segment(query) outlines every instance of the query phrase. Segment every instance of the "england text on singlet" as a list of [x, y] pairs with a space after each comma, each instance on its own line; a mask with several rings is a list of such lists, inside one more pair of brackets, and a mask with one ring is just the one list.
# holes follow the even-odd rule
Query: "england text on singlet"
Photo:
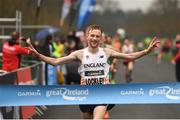
[[79, 72], [81, 76], [81, 85], [90, 85], [105, 84], [109, 84], [109, 63], [108, 65], [107, 60], [108, 58], [106, 56], [105, 51], [104, 53], [103, 48], [99, 48], [98, 52], [94, 54], [90, 53], [86, 47], [83, 51], [83, 57], [81, 62], [82, 62], [80, 67], [79, 68]]

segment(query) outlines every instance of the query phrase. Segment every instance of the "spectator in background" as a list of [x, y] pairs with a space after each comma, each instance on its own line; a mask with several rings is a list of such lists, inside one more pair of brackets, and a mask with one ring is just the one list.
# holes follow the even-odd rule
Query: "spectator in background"
[[[59, 37], [60, 38], [55, 38], [57, 39], [53, 42], [52, 43], [53, 51], [53, 55], [52, 56], [56, 58], [58, 58], [64, 56], [64, 51], [65, 47], [64, 44], [64, 40]], [[64, 84], [65, 83], [65, 79], [62, 72], [62, 66], [58, 65], [60, 66], [57, 66], [57, 73], [58, 83], [60, 84]]]
[[119, 36], [120, 35], [115, 35], [113, 38], [112, 42], [112, 46], [117, 50], [120, 52], [121, 50], [121, 46], [122, 48], [121, 42]]
[[[80, 62], [78, 60], [74, 60], [76, 61], [73, 61], [69, 63], [68, 63], [65, 65], [67, 74], [66, 74], [65, 78], [66, 76], [66, 83], [67, 85], [74, 84], [80, 84], [80, 76], [78, 72], [78, 67], [80, 66]], [[70, 38], [68, 35], [68, 41], [67, 54], [69, 54], [77, 50], [78, 48], [79, 50], [79, 46], [77, 45], [79, 40], [79, 38], [78, 38], [73, 34]]]
[[[45, 56], [52, 57], [53, 55], [53, 53], [54, 49], [52, 45], [52, 35], [48, 34], [49, 35], [46, 35], [45, 39], [39, 42], [38, 47], [37, 45], [37, 50], [42, 54], [47, 55]], [[48, 83], [48, 65], [46, 62], [45, 67], [45, 78], [47, 85]]]
[[163, 57], [168, 55], [170, 52], [172, 45], [170, 38], [167, 37], [165, 40], [166, 41], [161, 41], [162, 43], [162, 47], [158, 48], [156, 48], [155, 52], [158, 65], [159, 64], [160, 64]]
[[145, 47], [143, 43], [143, 41], [142, 43], [141, 41], [137, 43], [137, 47], [138, 51], [140, 51], [144, 49]]
[[57, 38], [53, 43], [52, 41], [53, 53], [53, 57], [57, 57], [55, 58], [62, 57], [64, 55], [64, 51], [65, 47], [64, 44], [64, 40], [60, 38]]
[[81, 49], [87, 47], [87, 42], [85, 38], [85, 34], [84, 31], [78, 31], [77, 33], [76, 31], [76, 36], [79, 37], [80, 42], [79, 43], [79, 48]]
[[21, 56], [22, 55], [27, 55], [31, 52], [26, 48], [21, 46], [19, 43], [20, 40], [26, 40], [22, 37], [20, 37], [18, 32], [14, 31], [11, 35], [11, 39], [10, 39], [6, 42], [3, 44], [2, 50], [3, 54], [2, 59], [2, 69], [8, 72], [12, 71], [18, 68], [20, 68]]
[[166, 38], [165, 42], [164, 43], [162, 48], [162, 52], [166, 54], [170, 51], [171, 47], [171, 42], [170, 38]]
[[175, 66], [176, 72], [176, 78], [179, 83], [180, 81], [180, 32], [178, 35], [177, 33], [176, 40], [176, 45], [177, 51], [173, 59], [172, 58], [172, 63], [175, 64], [176, 68]]
[[[102, 40], [101, 47], [108, 48], [109, 48], [118, 52], [120, 52], [120, 46], [119, 48], [120, 43], [119, 45], [120, 42], [118, 42], [119, 41], [121, 41], [117, 38], [120, 38], [117, 36], [116, 35], [117, 39], [115, 40], [118, 40], [117, 42], [118, 45], [118, 47], [112, 46], [112, 37], [107, 35], [106, 36], [104, 32], [102, 35]], [[118, 59], [114, 59], [116, 58], [112, 59], [108, 59], [108, 63], [110, 64], [110, 69], [109, 76], [110, 82], [111, 84], [115, 84], [114, 77], [114, 76], [117, 71], [117, 66], [119, 62]]]
[[52, 36], [50, 35], [48, 35], [44, 38], [46, 39], [39, 44], [39, 49], [38, 50], [40, 53], [50, 57], [51, 56], [52, 56], [53, 49], [52, 44]]
[[[2, 69], [5, 71], [10, 72], [19, 68], [20, 68], [21, 59], [21, 55], [28, 55], [30, 52], [31, 51], [24, 47], [23, 47], [19, 44], [20, 40], [21, 40], [25, 41], [26, 39], [22, 37], [20, 37], [19, 33], [15, 31], [13, 33], [12, 31], [11, 37], [8, 41], [3, 44], [2, 51], [3, 55], [2, 56]], [[14, 108], [14, 112], [15, 114], [19, 113], [18, 108], [18, 107], [13, 108], [11, 107], [6, 107], [1, 108], [2, 110], [2, 115], [4, 119], [11, 119], [13, 118], [13, 114], [12, 113]], [[7, 83], [5, 84], [17, 84], [17, 81], [11, 81]]]
[[72, 42], [75, 42], [75, 50], [79, 49], [79, 41], [80, 41], [78, 37], [76, 35], [76, 31], [75, 30], [70, 32], [69, 33], [67, 37], [68, 40]]
[[[122, 46], [120, 38], [121, 37], [117, 34], [115, 35], [111, 38], [107, 38], [107, 43], [108, 41], [109, 45], [110, 43], [113, 48], [113, 50], [118, 51], [116, 52], [121, 52]], [[110, 67], [110, 71], [112, 72], [112, 79], [113, 79], [115, 78], [113, 77], [117, 70], [117, 63], [120, 61], [118, 59], [114, 59], [113, 58], [112, 63]], [[114, 83], [113, 80], [112, 81], [112, 83]]]

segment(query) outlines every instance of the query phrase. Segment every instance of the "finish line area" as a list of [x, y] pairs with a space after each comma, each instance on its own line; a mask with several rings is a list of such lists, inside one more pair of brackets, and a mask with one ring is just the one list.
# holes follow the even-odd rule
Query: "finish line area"
[[0, 86], [0, 106], [26, 106], [37, 105], [35, 106], [44, 105], [68, 105], [91, 104], [179, 104], [180, 102], [180, 83], [172, 82], [168, 83], [164, 83], [136, 84], [127, 84], [105, 85], [86, 86], [76, 85], [71, 85], [49, 86], [10, 86], [12, 85], [6, 86], [4, 85]]

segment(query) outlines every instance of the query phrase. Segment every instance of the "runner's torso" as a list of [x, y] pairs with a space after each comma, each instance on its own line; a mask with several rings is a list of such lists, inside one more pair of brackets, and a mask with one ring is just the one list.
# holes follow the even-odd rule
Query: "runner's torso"
[[81, 62], [81, 66], [79, 68], [79, 72], [81, 76], [81, 85], [90, 85], [105, 84], [109, 84], [109, 74], [108, 76], [109, 70], [109, 64], [107, 63], [107, 59], [108, 59], [103, 49], [104, 48], [99, 48], [99, 51], [97, 53], [93, 54], [89, 52], [87, 48], [86, 47], [83, 51], [83, 56]]
[[129, 45], [128, 47], [128, 45], [124, 45], [122, 48], [122, 52], [125, 53], [130, 53], [134, 52], [134, 50], [133, 45]]

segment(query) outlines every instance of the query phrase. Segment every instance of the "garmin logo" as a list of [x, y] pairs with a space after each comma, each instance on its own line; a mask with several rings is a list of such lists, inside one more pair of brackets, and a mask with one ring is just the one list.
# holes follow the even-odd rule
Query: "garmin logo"
[[57, 88], [53, 90], [46, 91], [46, 97], [55, 96], [62, 96], [63, 99], [73, 101], [84, 101], [88, 98], [85, 96], [89, 95], [89, 91], [88, 89], [84, 90], [80, 90], [76, 89], [72, 90], [65, 88]]
[[21, 91], [16, 94], [19, 96], [41, 96], [41, 94], [40, 90], [35, 90], [37, 91]]
[[129, 95], [140, 95], [138, 96], [144, 95], [144, 91], [141, 87], [139, 90], [123, 90], [119, 93], [124, 96]]
[[105, 67], [106, 63], [91, 63], [89, 64], [84, 64], [84, 68], [92, 68], [101, 67]]
[[161, 86], [163, 87], [158, 87], [154, 89], [150, 89], [149, 92], [149, 96], [162, 95], [166, 96], [167, 99], [176, 100], [180, 100], [180, 95], [179, 97], [180, 93], [180, 88], [176, 89], [172, 88], [168, 86]]

